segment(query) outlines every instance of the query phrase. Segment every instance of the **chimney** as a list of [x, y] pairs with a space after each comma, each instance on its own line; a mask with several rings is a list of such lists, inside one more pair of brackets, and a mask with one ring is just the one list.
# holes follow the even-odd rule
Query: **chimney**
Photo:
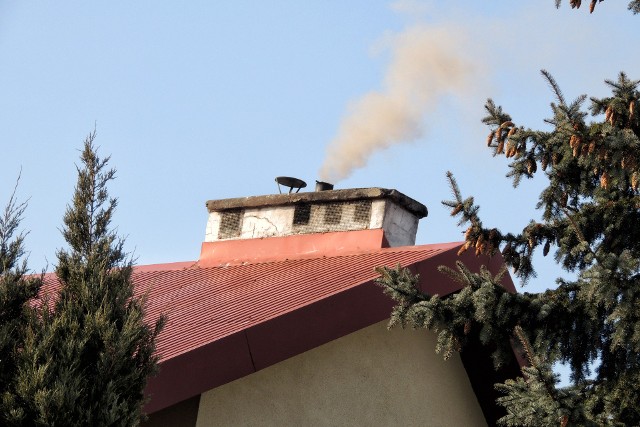
[[[427, 216], [427, 207], [394, 189], [367, 188], [331, 190], [333, 185], [317, 180], [316, 191], [312, 192], [278, 194], [219, 200], [208, 200], [206, 206], [209, 214], [204, 243], [237, 240], [260, 239], [279, 237], [360, 231], [365, 230], [381, 230], [388, 246], [405, 246], [414, 244], [419, 219]], [[291, 189], [304, 187], [299, 179], [278, 177], [276, 181], [295, 185]]]

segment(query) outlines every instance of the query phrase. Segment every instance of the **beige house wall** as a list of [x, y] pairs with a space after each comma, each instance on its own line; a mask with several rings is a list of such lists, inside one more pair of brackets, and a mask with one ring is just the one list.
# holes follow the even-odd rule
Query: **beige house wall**
[[435, 336], [427, 331], [388, 330], [384, 321], [202, 394], [197, 419], [197, 427], [223, 426], [487, 426], [458, 354], [446, 362], [434, 352]]
[[194, 397], [178, 403], [147, 416], [149, 418], [141, 423], [141, 427], [192, 427], [196, 425], [200, 395]]

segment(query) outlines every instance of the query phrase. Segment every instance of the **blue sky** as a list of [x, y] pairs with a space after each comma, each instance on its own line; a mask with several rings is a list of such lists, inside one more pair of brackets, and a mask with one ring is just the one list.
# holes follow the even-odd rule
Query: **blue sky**
[[[465, 195], [474, 195], [486, 224], [513, 231], [539, 215], [534, 209], [541, 182], [525, 182], [516, 192], [505, 178], [505, 159], [492, 157], [484, 142], [488, 131], [480, 122], [485, 98], [492, 97], [512, 115], [516, 124], [541, 128], [553, 97], [538, 70], [550, 70], [570, 100], [584, 93], [597, 96], [608, 94], [603, 79], [615, 79], [620, 70], [640, 79], [638, 17], [626, 11], [626, 2], [604, 1], [591, 16], [586, 9], [554, 8], [554, 0], [475, 2], [366, 1], [295, 2], [123, 1], [0, 2], [0, 202], [4, 205], [22, 169], [18, 197], [30, 201], [22, 226], [28, 231], [29, 266], [35, 270], [56, 265], [55, 250], [65, 245], [58, 228], [75, 183], [75, 166], [83, 139], [95, 126], [102, 155], [110, 155], [119, 177], [109, 189], [120, 200], [115, 223], [141, 264], [197, 259], [206, 228], [205, 200], [276, 193], [275, 176], [296, 176], [314, 186], [331, 140], [335, 139], [346, 115], [367, 94], [384, 92], [394, 59], [394, 43], [416, 28], [441, 36], [430, 38], [431, 47], [465, 63], [464, 90], [430, 89], [411, 140], [372, 154], [367, 163], [336, 183], [336, 188], [375, 187], [395, 188], [427, 205], [431, 214], [421, 222], [418, 244], [461, 240], [461, 231], [439, 202], [450, 197], [444, 172], [453, 171]], [[548, 262], [541, 267], [539, 280], [532, 283], [533, 290], [552, 286], [556, 271]]]

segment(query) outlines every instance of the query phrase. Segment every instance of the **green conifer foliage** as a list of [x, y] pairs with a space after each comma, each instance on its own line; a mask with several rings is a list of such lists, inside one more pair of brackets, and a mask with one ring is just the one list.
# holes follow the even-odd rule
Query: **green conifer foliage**
[[123, 251], [123, 241], [109, 228], [117, 201], [108, 196], [107, 185], [115, 176], [115, 171], [107, 168], [108, 158], [101, 160], [94, 145], [95, 131], [85, 139], [73, 200], [66, 210], [62, 232], [69, 247], [59, 251], [56, 273], [61, 285], [59, 293], [43, 303], [40, 310], [41, 326], [33, 329], [26, 350], [28, 362], [20, 375], [19, 395], [26, 402], [23, 418], [14, 420], [16, 424], [56, 425], [61, 426], [127, 426], [138, 425], [142, 417], [143, 393], [148, 376], [156, 370], [155, 340], [164, 323], [163, 316], [152, 327], [144, 323], [144, 298], [133, 294], [132, 276], [132, 259]]
[[[635, 15], [636, 14], [640, 13], [640, 0], [631, 0], [628, 5], [628, 10], [632, 11]], [[572, 9], [579, 9], [582, 4], [582, 0], [570, 0], [569, 3]], [[605, 0], [591, 0], [589, 3], [589, 9], [590, 13], [593, 13], [597, 4], [602, 2]], [[556, 7], [559, 8], [563, 0], [555, 0]]]
[[[491, 129], [487, 142], [495, 155], [504, 155], [511, 160], [509, 175], [516, 187], [522, 179], [541, 175], [549, 182], [539, 197], [538, 207], [543, 213], [541, 222], [532, 221], [519, 233], [506, 233], [483, 225], [473, 198], [463, 198], [452, 175], [448, 174], [454, 200], [443, 202], [467, 229], [461, 251], [472, 250], [477, 254], [494, 255], [500, 251], [506, 263], [523, 282], [536, 275], [531, 257], [538, 248], [546, 256], [553, 247], [556, 261], [567, 270], [576, 273], [576, 279], [559, 279], [557, 288], [540, 293], [508, 293], [488, 271], [472, 272], [460, 263], [455, 270], [445, 268], [441, 270], [465, 285], [460, 292], [446, 298], [422, 294], [414, 287], [415, 279], [404, 269], [380, 269], [379, 285], [398, 302], [392, 313], [391, 324], [434, 329], [438, 334], [438, 348], [445, 356], [463, 348], [469, 331], [478, 331], [481, 342], [495, 345], [494, 362], [499, 367], [511, 355], [510, 340], [520, 347], [529, 363], [523, 370], [523, 377], [496, 386], [505, 395], [497, 402], [505, 407], [507, 415], [500, 421], [505, 425], [640, 425], [640, 253], [640, 81], [632, 81], [622, 72], [616, 81], [605, 81], [613, 93], [607, 98], [591, 98], [590, 115], [583, 108], [586, 95], [568, 104], [553, 77], [543, 71], [558, 101], [551, 104], [553, 117], [547, 120], [553, 130], [545, 131], [519, 128], [507, 113], [489, 99], [485, 107], [488, 114], [484, 121]], [[561, 388], [551, 368], [558, 361], [570, 366], [572, 385]]]
[[18, 231], [23, 214], [26, 208], [26, 203], [17, 203], [15, 189], [0, 218], [0, 425], [6, 425], [13, 417], [19, 417], [22, 412], [19, 404], [16, 400], [16, 379], [22, 357], [29, 323], [35, 320], [34, 311], [29, 304], [35, 297], [41, 284], [41, 278], [25, 276], [28, 272], [27, 262], [24, 256], [24, 243], [25, 233]]

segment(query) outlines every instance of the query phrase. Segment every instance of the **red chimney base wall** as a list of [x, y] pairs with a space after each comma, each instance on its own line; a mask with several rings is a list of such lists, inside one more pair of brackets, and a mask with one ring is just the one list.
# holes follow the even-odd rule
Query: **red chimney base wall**
[[321, 256], [331, 256], [371, 250], [375, 250], [389, 246], [382, 229], [368, 229], [365, 230], [294, 235], [256, 239], [248, 239], [205, 242], [202, 245], [200, 258], [198, 263], [200, 267], [210, 267], [224, 265], [235, 265], [247, 262], [258, 262], [281, 261], [285, 259], [314, 258]]

